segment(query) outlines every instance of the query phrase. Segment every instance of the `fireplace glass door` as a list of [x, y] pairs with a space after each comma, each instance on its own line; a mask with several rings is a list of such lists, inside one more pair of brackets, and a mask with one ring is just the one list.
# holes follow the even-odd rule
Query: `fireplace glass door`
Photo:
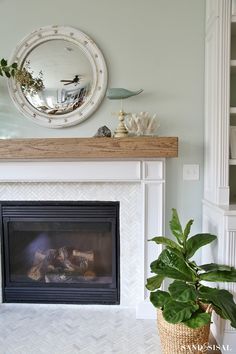
[[29, 302], [92, 303], [119, 303], [119, 206], [117, 202], [33, 202], [6, 202], [1, 205], [2, 216], [3, 296], [4, 302]]

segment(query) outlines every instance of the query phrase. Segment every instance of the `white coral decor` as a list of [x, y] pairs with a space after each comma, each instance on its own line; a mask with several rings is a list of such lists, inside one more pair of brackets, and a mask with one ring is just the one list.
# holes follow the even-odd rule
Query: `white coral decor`
[[138, 113], [132, 113], [128, 115], [127, 115], [125, 123], [126, 127], [130, 134], [141, 135], [155, 135], [155, 134], [160, 126], [160, 124], [159, 120], [156, 116], [156, 114], [152, 115], [149, 114], [149, 112], [142, 112]]

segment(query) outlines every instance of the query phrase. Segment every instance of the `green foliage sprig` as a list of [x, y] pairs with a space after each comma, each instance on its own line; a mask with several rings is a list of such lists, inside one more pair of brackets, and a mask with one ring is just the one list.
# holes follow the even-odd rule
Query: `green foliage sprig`
[[35, 76], [33, 71], [31, 70], [30, 65], [30, 61], [26, 61], [23, 68], [21, 69], [17, 69], [14, 76], [16, 81], [20, 84], [23, 91], [24, 92], [30, 94], [31, 96], [36, 94], [44, 89], [43, 78], [43, 74], [41, 70], [38, 75], [39, 76]]
[[34, 76], [34, 72], [31, 70], [29, 61], [26, 61], [24, 67], [20, 68], [18, 68], [18, 64], [14, 63], [9, 65], [7, 60], [3, 58], [0, 62], [0, 76], [5, 76], [8, 78], [14, 78], [20, 85], [24, 93], [27, 93], [32, 96], [36, 94], [44, 89], [43, 76], [43, 74], [41, 70], [38, 75], [39, 76]]
[[[210, 307], [219, 315], [223, 318], [231, 321], [231, 326], [236, 328], [236, 305], [233, 299], [233, 295], [227, 290], [209, 287], [202, 285], [200, 281], [217, 282], [236, 282], [236, 269], [229, 266], [212, 263], [198, 266], [191, 258], [198, 249], [214, 241], [217, 237], [214, 235], [206, 233], [197, 234], [189, 238], [190, 231], [194, 220], [190, 219], [183, 230], [176, 209], [172, 209], [172, 218], [170, 222], [170, 228], [177, 241], [177, 242], [163, 236], [155, 237], [150, 240], [158, 244], [163, 244], [165, 248], [156, 260], [151, 263], [151, 270], [155, 275], [147, 280], [146, 288], [151, 291], [150, 296], [150, 300], [155, 307], [160, 308], [166, 321], [173, 324], [182, 323], [191, 328], [197, 328], [211, 322], [211, 314], [205, 310]], [[161, 286], [165, 278], [175, 279], [168, 287], [168, 291], [158, 290]]]
[[0, 76], [6, 76], [8, 78], [14, 77], [17, 70], [18, 70], [18, 66], [17, 63], [14, 63], [9, 65], [7, 60], [3, 58], [2, 58], [0, 62]]

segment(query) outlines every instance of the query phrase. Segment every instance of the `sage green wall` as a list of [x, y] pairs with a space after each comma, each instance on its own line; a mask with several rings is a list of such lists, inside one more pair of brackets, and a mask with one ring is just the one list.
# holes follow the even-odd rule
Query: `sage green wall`
[[[17, 43], [26, 35], [37, 28], [51, 24], [75, 26], [91, 36], [102, 50], [106, 59], [109, 73], [109, 85], [115, 87], [123, 87], [131, 89], [143, 88], [145, 93], [125, 101], [125, 110], [134, 112], [145, 111], [157, 113], [161, 121], [160, 135], [180, 137], [179, 159], [169, 159], [167, 163], [167, 195], [166, 202], [167, 220], [169, 219], [171, 207], [177, 207], [184, 220], [190, 217], [195, 217], [197, 229], [201, 227], [201, 213], [203, 154], [203, 106], [204, 64], [204, 22], [205, 0], [49, 0], [0, 0], [1, 19], [0, 24], [1, 39], [0, 44], [0, 57], [9, 58]], [[119, 102], [104, 100], [96, 113], [83, 123], [71, 128], [56, 130], [39, 127], [22, 116], [14, 106], [8, 95], [6, 80], [0, 79], [0, 138], [31, 137], [77, 137], [93, 135], [99, 126], [106, 125], [114, 129], [118, 120], [110, 114], [119, 109]], [[182, 176], [183, 163], [195, 163], [200, 164], [201, 176], [200, 181], [183, 181]]]

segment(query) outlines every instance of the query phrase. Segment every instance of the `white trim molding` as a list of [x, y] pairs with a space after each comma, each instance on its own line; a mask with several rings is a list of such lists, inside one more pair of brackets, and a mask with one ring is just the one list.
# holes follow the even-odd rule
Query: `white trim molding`
[[227, 0], [207, 0], [206, 27], [205, 71], [205, 153], [204, 192], [204, 198], [214, 203], [224, 205], [229, 203], [229, 183], [228, 178], [229, 148], [229, 121], [230, 99], [230, 52], [231, 18], [231, 1]]
[[[203, 213], [203, 232], [209, 232], [218, 236], [218, 241], [204, 248], [202, 252], [202, 263], [212, 263], [226, 264], [235, 266], [236, 250], [235, 251], [236, 229], [236, 207], [230, 205], [229, 170], [229, 141], [230, 119], [230, 72], [231, 32], [232, 0], [206, 0], [206, 24], [205, 57], [205, 123], [204, 146], [204, 190]], [[232, 328], [228, 322], [215, 315], [213, 319], [212, 331], [218, 343], [222, 345], [230, 345], [233, 349], [235, 346], [236, 330]], [[226, 283], [218, 285], [230, 291], [236, 296], [236, 289], [235, 284]]]
[[[97, 190], [93, 198], [102, 196], [103, 200], [112, 200], [112, 182], [115, 188], [123, 189], [127, 191], [127, 184], [132, 185], [138, 184], [140, 188], [136, 189], [141, 204], [139, 210], [131, 210], [130, 213], [139, 213], [141, 225], [138, 235], [129, 235], [137, 244], [140, 260], [140, 264], [132, 269], [131, 288], [132, 286], [132, 280], [136, 284], [136, 278], [139, 282], [137, 286], [139, 294], [136, 299], [137, 318], [156, 318], [156, 311], [149, 301], [149, 294], [145, 287], [147, 277], [150, 277], [150, 263], [155, 259], [163, 248], [152, 242], [147, 242], [152, 236], [164, 234], [165, 176], [165, 159], [139, 159], [127, 161], [116, 160], [56, 161], [18, 161], [0, 162], [0, 200], [67, 200], [72, 197], [73, 200], [79, 200], [80, 194], [77, 188], [83, 188], [83, 198], [87, 187], [90, 191], [87, 196], [91, 198], [91, 190]], [[127, 288], [125, 298], [121, 303], [126, 306], [134, 306], [129, 294], [127, 280], [122, 282], [121, 278], [121, 285]], [[132, 196], [126, 195], [122, 191], [122, 199], [128, 200]], [[128, 237], [121, 232], [121, 244], [122, 242], [122, 237]], [[124, 262], [124, 256], [127, 252], [123, 251], [122, 262]], [[120, 200], [116, 190], [115, 199]], [[123, 230], [127, 226], [121, 225]], [[135, 248], [129, 252], [135, 252]], [[122, 286], [121, 288], [121, 300], [122, 298]], [[126, 209], [126, 214], [129, 213]]]
[[[217, 241], [207, 246], [202, 249], [202, 264], [211, 263], [225, 264], [236, 267], [236, 258], [235, 254], [236, 250], [236, 206], [224, 206], [226, 207], [217, 206], [207, 201], [203, 201], [203, 232], [208, 232], [217, 235]], [[214, 316], [214, 322], [212, 326], [212, 331], [216, 339], [218, 344], [224, 345], [228, 345], [232, 348], [235, 348], [236, 330], [230, 326], [229, 322], [222, 319], [218, 316]], [[233, 294], [236, 302], [236, 283], [219, 283], [219, 286], [229, 291]]]

